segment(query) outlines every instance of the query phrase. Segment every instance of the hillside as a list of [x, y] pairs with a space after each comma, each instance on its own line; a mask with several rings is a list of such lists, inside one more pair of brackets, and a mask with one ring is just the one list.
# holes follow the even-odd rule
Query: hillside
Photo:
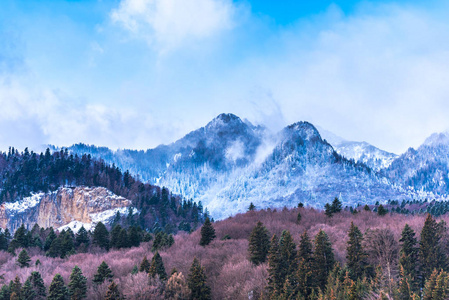
[[[256, 295], [264, 294], [269, 274], [265, 263], [255, 267], [248, 259], [248, 239], [253, 228], [259, 220], [266, 226], [270, 237], [275, 234], [279, 237], [285, 229], [290, 232], [296, 245], [300, 244], [302, 234], [307, 231], [312, 240], [321, 229], [328, 235], [336, 259], [342, 266], [346, 264], [348, 233], [352, 221], [363, 233], [374, 232], [382, 232], [393, 237], [393, 262], [391, 273], [397, 285], [399, 278], [397, 262], [401, 231], [408, 223], [419, 239], [426, 217], [422, 215], [413, 216], [409, 215], [390, 214], [379, 216], [373, 212], [362, 211], [354, 215], [346, 211], [336, 214], [330, 218], [321, 211], [309, 208], [292, 209], [251, 211], [213, 224], [217, 238], [207, 247], [198, 246], [201, 235], [199, 229], [191, 234], [182, 233], [175, 236], [173, 246], [159, 252], [168, 275], [173, 267], [187, 278], [193, 258], [198, 258], [206, 272], [208, 285], [212, 288], [212, 299], [247, 299], [249, 294], [253, 294], [256, 300], [260, 298]], [[47, 288], [55, 274], [60, 273], [67, 284], [72, 267], [77, 264], [82, 270], [84, 275], [88, 278], [88, 299], [102, 299], [100, 294], [105, 292], [106, 286], [96, 287], [90, 281], [102, 260], [106, 261], [114, 274], [114, 280], [128, 299], [162, 299], [163, 285], [156, 280], [148, 282], [148, 276], [143, 273], [132, 274], [133, 266], [139, 266], [145, 254], [151, 261], [151, 253], [152, 241], [133, 248], [122, 250], [113, 250], [107, 253], [82, 253], [70, 256], [65, 259], [54, 259], [43, 256], [40, 250], [30, 250], [32, 263], [39, 259], [42, 264], [36, 267], [20, 269], [10, 255], [0, 251], [0, 273], [5, 275], [3, 281], [7, 283], [18, 275], [22, 283], [34, 269], [41, 273]], [[448, 233], [446, 227], [441, 234], [441, 248], [448, 249]], [[365, 235], [364, 249], [371, 253], [373, 245], [369, 243], [370, 239], [375, 239], [376, 235], [369, 237]], [[374, 267], [381, 262], [380, 257], [371, 254], [368, 261]], [[449, 221], [447, 214], [437, 220]], [[301, 222], [297, 222], [298, 212], [302, 215]], [[378, 291], [369, 293], [374, 295]], [[382, 285], [378, 288], [387, 288]]]

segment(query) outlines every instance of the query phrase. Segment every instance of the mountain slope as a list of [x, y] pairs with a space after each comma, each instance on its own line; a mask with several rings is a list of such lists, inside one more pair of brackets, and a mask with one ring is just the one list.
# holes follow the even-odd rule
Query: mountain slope
[[378, 171], [382, 169], [386, 168], [399, 156], [397, 155], [380, 149], [366, 142], [349, 141], [336, 135], [331, 132], [326, 130], [319, 127], [319, 130], [324, 139], [325, 139], [332, 145], [336, 152], [348, 159], [352, 159], [356, 162], [364, 163], [365, 164], [374, 170]]
[[162, 145], [146, 151], [123, 150], [115, 152], [102, 148], [88, 147], [84, 145], [75, 145], [69, 148], [72, 153], [82, 153], [87, 149], [95, 156], [100, 157], [122, 168], [127, 169], [152, 183], [167, 187], [174, 192], [203, 203], [216, 218], [223, 218], [235, 213], [245, 211], [251, 201], [260, 208], [289, 205], [293, 206], [301, 201], [313, 206], [321, 206], [336, 196], [340, 197], [345, 204], [350, 205], [362, 202], [384, 201], [388, 199], [409, 197], [409, 193], [404, 189], [394, 185], [364, 164], [348, 160], [337, 153], [330, 144], [322, 139], [317, 129], [311, 123], [301, 122], [293, 124], [276, 134], [270, 134], [262, 127], [250, 124], [231, 114], [221, 114], [205, 126], [188, 134], [183, 138], [169, 145]]

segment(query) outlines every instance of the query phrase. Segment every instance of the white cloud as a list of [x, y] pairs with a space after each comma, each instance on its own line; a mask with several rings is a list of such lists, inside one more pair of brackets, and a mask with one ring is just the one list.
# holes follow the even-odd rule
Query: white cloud
[[118, 8], [112, 11], [111, 16], [113, 21], [120, 24], [126, 29], [138, 37], [146, 39], [148, 43], [161, 51], [167, 51], [177, 47], [187, 42], [196, 41], [208, 38], [224, 30], [232, 28], [235, 9], [231, 0], [122, 0]]

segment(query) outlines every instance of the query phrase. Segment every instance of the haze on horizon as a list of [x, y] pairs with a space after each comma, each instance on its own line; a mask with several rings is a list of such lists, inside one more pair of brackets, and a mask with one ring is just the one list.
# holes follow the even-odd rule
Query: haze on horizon
[[304, 1], [284, 0], [282, 4], [261, 0], [107, 0], [50, 1], [3, 0], [0, 14], [0, 149], [34, 147], [45, 144], [65, 146], [80, 142], [113, 148], [144, 149], [171, 142], [202, 126], [222, 112], [233, 113], [256, 124], [262, 124], [276, 130], [303, 119], [350, 140], [368, 142], [382, 149], [400, 154], [410, 147], [417, 147], [432, 133], [448, 130], [449, 125], [449, 5], [446, 1], [432, 0], [417, 5], [414, 1]]

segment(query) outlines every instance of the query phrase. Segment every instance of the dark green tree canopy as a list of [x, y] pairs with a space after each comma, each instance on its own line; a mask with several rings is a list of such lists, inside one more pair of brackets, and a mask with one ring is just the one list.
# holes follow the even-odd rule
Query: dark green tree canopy
[[215, 230], [209, 218], [206, 218], [206, 219], [201, 229], [201, 235], [200, 244], [201, 246], [205, 246], [209, 244], [216, 237]]

